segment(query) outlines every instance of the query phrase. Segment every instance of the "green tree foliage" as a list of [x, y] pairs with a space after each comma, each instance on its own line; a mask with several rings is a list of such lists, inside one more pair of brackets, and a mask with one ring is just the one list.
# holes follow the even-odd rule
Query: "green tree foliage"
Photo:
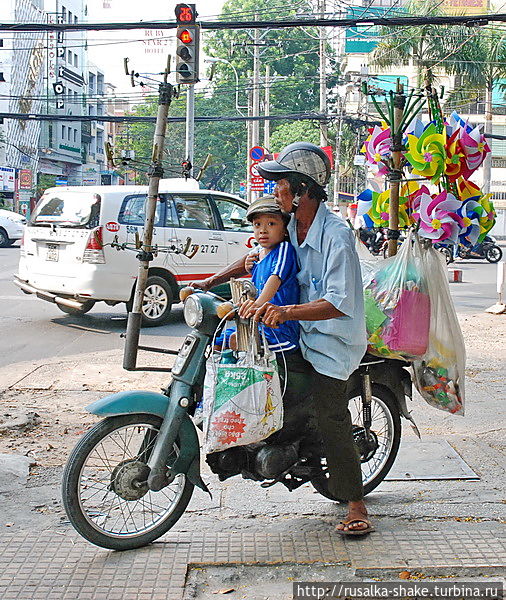
[[318, 145], [320, 140], [320, 133], [319, 126], [313, 122], [300, 120], [300, 121], [285, 123], [279, 126], [273, 133], [270, 138], [270, 150], [273, 152], [278, 152], [283, 149], [286, 145], [302, 140], [313, 143]]

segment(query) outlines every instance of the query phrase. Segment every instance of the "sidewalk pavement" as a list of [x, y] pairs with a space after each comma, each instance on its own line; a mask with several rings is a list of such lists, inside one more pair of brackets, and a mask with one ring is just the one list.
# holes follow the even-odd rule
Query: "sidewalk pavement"
[[[483, 315], [461, 319], [468, 346], [467, 418], [463, 419], [430, 409], [418, 398], [412, 411], [425, 439], [445, 439], [481, 478], [477, 480], [418, 480], [386, 481], [367, 498], [377, 531], [365, 538], [343, 539], [333, 532], [336, 523], [344, 514], [344, 507], [326, 500], [307, 485], [292, 493], [277, 485], [266, 490], [254, 482], [233, 478], [221, 483], [204, 468], [204, 479], [211, 484], [212, 499], [197, 489], [185, 515], [168, 534], [147, 548], [117, 554], [91, 545], [74, 533], [60, 505], [59, 484], [62, 466], [71, 447], [95, 417], [84, 412], [83, 406], [111, 391], [134, 389], [157, 390], [166, 385], [169, 374], [126, 372], [121, 368], [121, 353], [115, 351], [14, 365], [0, 370], [2, 413], [12, 415], [36, 411], [41, 422], [30, 429], [0, 436], [0, 453], [28, 455], [36, 464], [27, 479], [11, 477], [12, 488], [0, 487], [0, 596], [1, 600], [70, 599], [212, 599], [227, 590], [228, 599], [290, 598], [293, 576], [301, 580], [307, 572], [328, 580], [332, 572], [327, 569], [338, 568], [341, 579], [397, 579], [399, 575], [416, 580], [433, 577], [469, 578], [503, 576], [506, 572], [506, 504], [504, 498], [504, 425], [496, 418], [503, 405], [503, 356], [500, 351], [505, 322], [500, 316]], [[245, 588], [224, 568], [241, 564], [241, 579], [248, 569], [261, 569], [263, 579], [273, 582], [271, 587]], [[159, 364], [160, 356], [140, 355], [141, 364]], [[205, 581], [223, 581], [222, 586], [206, 589]], [[405, 421], [403, 436], [415, 439]], [[173, 358], [162, 358], [170, 366]]]

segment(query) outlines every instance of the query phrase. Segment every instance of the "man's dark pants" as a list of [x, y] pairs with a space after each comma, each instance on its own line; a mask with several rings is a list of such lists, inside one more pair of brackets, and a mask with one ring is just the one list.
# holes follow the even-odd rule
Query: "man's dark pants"
[[[304, 359], [300, 350], [284, 356], [289, 374], [284, 403], [287, 408], [293, 403], [304, 402], [312, 404], [316, 417], [330, 476], [329, 491], [334, 497], [347, 501], [357, 501], [363, 498], [362, 477], [358, 450], [353, 440], [351, 416], [348, 407], [347, 382], [318, 373], [309, 362]], [[278, 360], [281, 375], [284, 373], [284, 361], [279, 355]]]

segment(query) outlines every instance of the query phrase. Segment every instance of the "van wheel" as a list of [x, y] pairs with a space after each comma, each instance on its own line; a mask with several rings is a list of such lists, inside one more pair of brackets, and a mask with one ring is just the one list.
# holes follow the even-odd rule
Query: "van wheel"
[[[170, 285], [164, 278], [152, 275], [148, 277], [141, 309], [142, 316], [141, 325], [145, 327], [152, 327], [161, 325], [166, 321], [170, 313], [174, 299]], [[126, 303], [128, 313], [131, 312], [133, 307], [133, 298]]]
[[13, 242], [9, 238], [6, 232], [1, 227], [0, 229], [0, 248], [2, 248], [10, 246]]
[[76, 316], [83, 315], [91, 310], [95, 304], [95, 300], [88, 300], [83, 303], [80, 309], [73, 308], [62, 304], [57, 304], [58, 308], [63, 312], [67, 314]]

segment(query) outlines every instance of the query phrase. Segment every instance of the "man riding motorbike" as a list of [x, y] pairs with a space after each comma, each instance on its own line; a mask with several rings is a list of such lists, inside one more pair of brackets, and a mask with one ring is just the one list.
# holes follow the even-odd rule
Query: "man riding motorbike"
[[[335, 529], [341, 535], [363, 535], [373, 531], [363, 499], [363, 490], [359, 454], [353, 440], [346, 390], [347, 379], [358, 366], [366, 350], [366, 339], [362, 284], [359, 261], [355, 249], [353, 234], [343, 221], [327, 209], [324, 202], [327, 198], [325, 189], [330, 177], [330, 162], [324, 151], [311, 143], [297, 142], [286, 147], [275, 160], [258, 164], [258, 170], [263, 178], [277, 182], [274, 194], [282, 210], [293, 215], [288, 227], [291, 242], [296, 249], [300, 270], [297, 276], [301, 287], [300, 305], [281, 306], [267, 303], [258, 308], [247, 305], [242, 306], [238, 314], [244, 317], [252, 316], [271, 328], [290, 320], [299, 320], [301, 331], [300, 341], [301, 351], [287, 357], [288, 381], [292, 368], [296, 371], [305, 370], [311, 377], [311, 390], [318, 390], [318, 397], [314, 399], [320, 432], [329, 472], [329, 489], [333, 496], [348, 501], [348, 515]], [[226, 269], [195, 286], [207, 290], [234, 277], [244, 276], [251, 267], [254, 258], [248, 255]]]

